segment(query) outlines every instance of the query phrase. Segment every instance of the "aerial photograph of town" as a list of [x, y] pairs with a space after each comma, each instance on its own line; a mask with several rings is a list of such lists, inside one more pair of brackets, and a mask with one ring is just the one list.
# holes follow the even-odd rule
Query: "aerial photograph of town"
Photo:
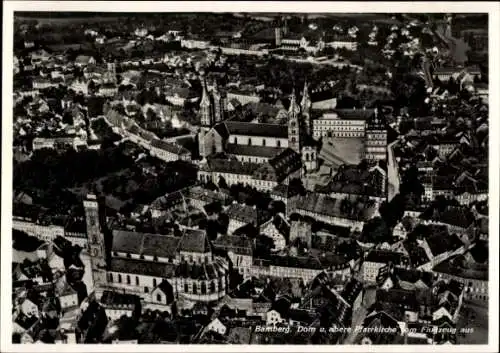
[[12, 283], [11, 331], [6, 333], [13, 344], [201, 344], [268, 345], [487, 345], [489, 331], [489, 108], [488, 13], [284, 13], [250, 12], [147, 12], [14, 12], [12, 145], [12, 250]]

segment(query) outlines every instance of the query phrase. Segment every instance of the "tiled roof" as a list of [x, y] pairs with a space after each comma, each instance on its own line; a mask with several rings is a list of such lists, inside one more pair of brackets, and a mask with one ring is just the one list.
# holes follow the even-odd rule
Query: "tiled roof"
[[225, 213], [228, 215], [229, 219], [234, 219], [240, 221], [244, 223], [250, 223], [256, 225], [258, 224], [258, 214], [257, 209], [247, 205], [237, 203], [233, 203], [226, 209]]
[[216, 258], [212, 263], [205, 263], [201, 264], [193, 263], [181, 262], [176, 268], [175, 272], [175, 276], [178, 277], [188, 278], [202, 280], [209, 280], [218, 278], [222, 277], [225, 273], [225, 268], [224, 260], [220, 258]]
[[183, 234], [178, 245], [178, 250], [181, 251], [199, 253], [205, 253], [211, 251], [210, 247], [210, 243], [207, 236], [205, 231], [196, 229], [185, 229]]
[[390, 277], [397, 288], [399, 286], [405, 289], [403, 283], [404, 281], [413, 285], [420, 281], [430, 288], [433, 282], [433, 275], [431, 272], [427, 272], [418, 270], [396, 267], [390, 268], [389, 266], [385, 266], [379, 270], [379, 274], [377, 276], [377, 283], [380, 285], [388, 278]]
[[281, 153], [275, 157], [269, 160], [268, 162], [274, 170], [276, 177], [278, 182], [280, 182], [287, 177], [287, 176], [301, 168], [302, 166], [301, 156], [293, 150], [288, 148]]
[[167, 142], [163, 140], [157, 139], [155, 139], [151, 141], [151, 146], [177, 155], [185, 154], [189, 154], [189, 151], [183, 147], [179, 145]]
[[296, 209], [307, 211], [314, 213], [335, 217], [339, 217], [356, 220], [365, 221], [371, 218], [375, 211], [375, 203], [368, 205], [361, 205], [359, 215], [347, 215], [340, 211], [340, 206], [341, 200], [339, 199], [329, 197], [325, 195], [314, 193], [309, 193], [304, 196], [298, 196], [296, 204]]
[[139, 297], [135, 295], [117, 292], [109, 291], [107, 290], [103, 292], [100, 302], [105, 306], [110, 307], [124, 308], [126, 307], [133, 308], [140, 301]]
[[142, 275], [165, 278], [170, 278], [173, 276], [175, 269], [175, 265], [168, 263], [163, 263], [140, 260], [133, 259], [127, 258], [112, 258], [110, 266], [110, 271], [114, 272], [123, 273]]
[[145, 255], [170, 258], [175, 257], [178, 244], [180, 239], [172, 236], [146, 233], [142, 233], [120, 230], [113, 230], [113, 241], [112, 252], [121, 252], [140, 255]]
[[252, 241], [247, 237], [241, 236], [227, 235], [223, 235], [217, 239], [214, 243], [214, 247], [219, 248], [223, 248], [227, 250], [227, 251], [231, 251], [237, 254], [246, 255], [252, 255]]
[[241, 174], [248, 175], [252, 175], [256, 168], [260, 167], [260, 164], [243, 162], [236, 160], [216, 159], [212, 158], [207, 160], [207, 163], [201, 166], [201, 170], [223, 173]]
[[339, 171], [326, 186], [318, 188], [318, 192], [322, 192], [327, 193], [331, 192], [353, 194], [361, 194], [375, 196], [382, 196], [380, 185], [377, 179], [376, 172], [365, 169], [358, 168], [357, 166], [347, 166], [343, 169], [339, 170]]
[[433, 235], [425, 240], [427, 243], [432, 254], [435, 256], [442, 254], [448, 251], [454, 251], [464, 245], [455, 234], [451, 234], [447, 236], [437, 235]]
[[250, 156], [271, 158], [275, 157], [284, 151], [284, 148], [264, 146], [232, 144], [228, 144], [226, 147], [226, 152], [229, 154], [245, 156]]
[[258, 136], [267, 137], [284, 138], [288, 138], [288, 129], [286, 125], [256, 123], [239, 122], [229, 121], [224, 123], [230, 135], [241, 135]]

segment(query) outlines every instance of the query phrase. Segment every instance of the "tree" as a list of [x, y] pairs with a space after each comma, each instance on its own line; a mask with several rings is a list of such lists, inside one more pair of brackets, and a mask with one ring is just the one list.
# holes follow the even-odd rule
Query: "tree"
[[263, 234], [260, 234], [256, 239], [256, 243], [255, 252], [258, 256], [262, 258], [266, 258], [270, 256], [270, 254], [271, 250], [275, 247], [274, 240], [271, 238]]
[[227, 183], [224, 177], [220, 176], [219, 179], [219, 180], [218, 184], [219, 188], [223, 189], [227, 189], [229, 188]]

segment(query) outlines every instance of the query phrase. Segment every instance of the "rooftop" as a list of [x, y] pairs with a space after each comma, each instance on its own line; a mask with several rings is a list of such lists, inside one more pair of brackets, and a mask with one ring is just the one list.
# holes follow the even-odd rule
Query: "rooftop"
[[264, 146], [250, 145], [231, 144], [227, 144], [226, 148], [226, 152], [229, 154], [245, 156], [251, 156], [260, 157], [271, 158], [275, 157], [284, 151], [284, 148]]
[[271, 137], [287, 139], [288, 137], [288, 129], [286, 125], [255, 123], [229, 121], [224, 123], [230, 135], [243, 135], [254, 136]]
[[370, 201], [366, 204], [360, 203], [354, 207], [357, 211], [348, 215], [340, 210], [341, 199], [333, 198], [322, 194], [312, 193], [308, 193], [304, 196], [298, 196], [296, 204], [296, 209], [333, 217], [338, 217], [361, 221], [366, 221], [372, 217], [376, 211], [375, 207], [375, 203]]
[[237, 254], [246, 255], [252, 255], [252, 241], [247, 237], [241, 236], [227, 235], [223, 235], [216, 239], [214, 243], [214, 247], [218, 248], [218, 247], [226, 249], [227, 251], [231, 251]]
[[112, 258], [110, 266], [110, 271], [120, 273], [125, 273], [149, 276], [163, 278], [170, 278], [174, 275], [175, 271], [175, 265], [170, 263], [165, 263], [155, 262], [125, 258]]
[[112, 252], [120, 252], [141, 255], [145, 255], [169, 258], [175, 257], [180, 239], [172, 236], [147, 233], [143, 233], [120, 230], [113, 230], [113, 241]]

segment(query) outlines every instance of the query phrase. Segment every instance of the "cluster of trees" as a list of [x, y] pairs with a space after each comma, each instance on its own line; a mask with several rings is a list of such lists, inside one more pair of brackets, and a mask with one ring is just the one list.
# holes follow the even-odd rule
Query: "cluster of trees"
[[55, 150], [45, 149], [34, 151], [31, 160], [14, 165], [14, 185], [21, 190], [32, 191], [34, 195], [38, 192], [51, 192], [56, 189], [70, 188], [128, 167], [133, 165], [133, 160], [122, 153], [120, 147], [97, 151], [92, 150], [78, 151], [71, 149], [59, 152]]
[[139, 204], [148, 204], [162, 195], [173, 192], [192, 185], [196, 182], [197, 173], [196, 167], [190, 163], [182, 161], [170, 162], [156, 168], [153, 173], [146, 173], [141, 166], [131, 166], [122, 174], [109, 178], [102, 182], [102, 192], [107, 195], [111, 195], [123, 201], [128, 201], [121, 209], [129, 211]]

